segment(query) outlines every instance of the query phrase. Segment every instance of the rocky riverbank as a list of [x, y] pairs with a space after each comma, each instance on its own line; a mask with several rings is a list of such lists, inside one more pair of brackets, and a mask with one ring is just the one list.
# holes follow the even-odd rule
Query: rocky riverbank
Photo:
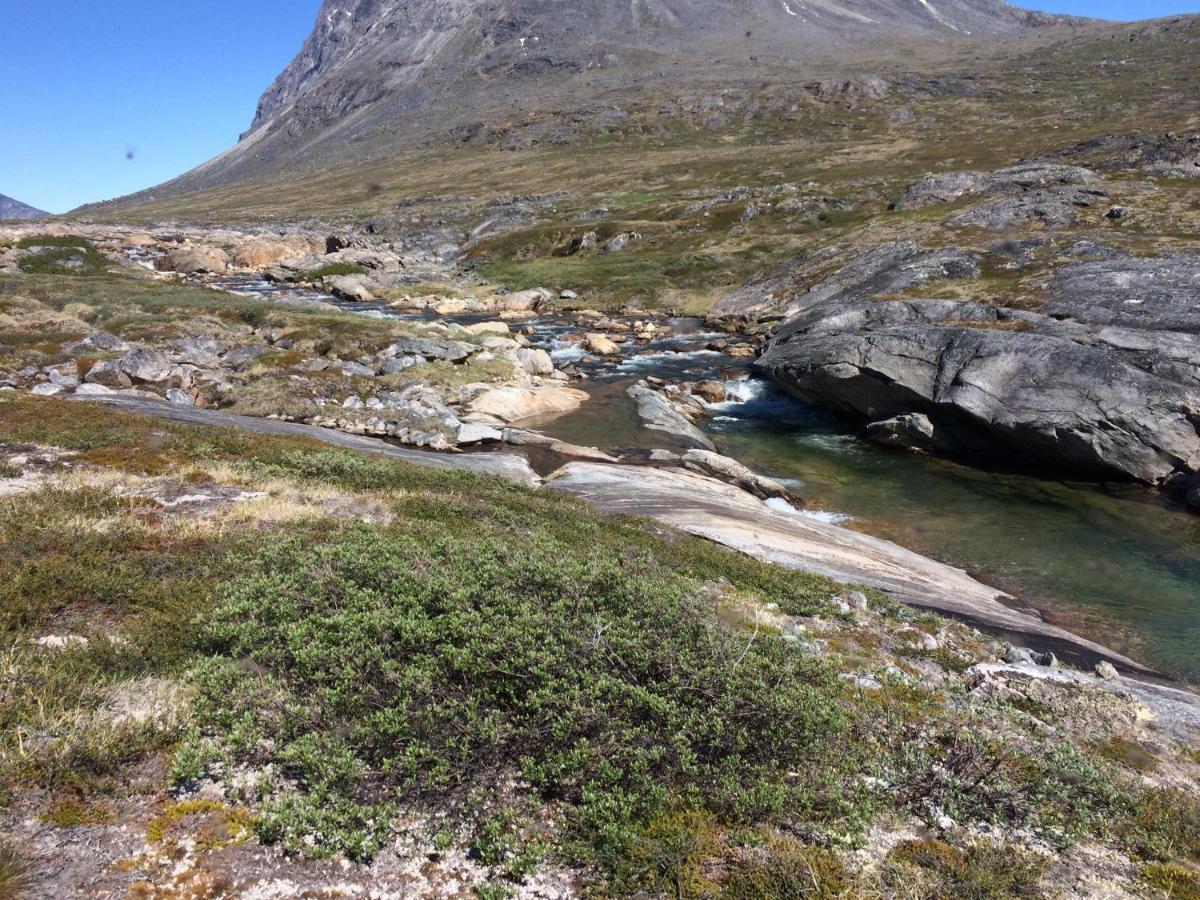
[[1188, 214], [1178, 210], [1171, 220], [1151, 213], [1165, 187], [1134, 179], [1162, 162], [1137, 163], [1116, 177], [1078, 166], [1035, 162], [992, 172], [951, 172], [916, 181], [893, 205], [896, 215], [918, 210], [941, 219], [925, 239], [882, 242], [853, 254], [832, 252], [782, 265], [719, 301], [714, 319], [770, 324], [770, 342], [755, 366], [801, 399], [859, 420], [869, 438], [889, 446], [1113, 480], [1127, 479], [1162, 488], [1195, 509], [1200, 503], [1200, 326], [1195, 299], [1200, 295], [1200, 258], [1190, 244], [1163, 232], [1179, 227]]
[[[152, 889], [282, 894], [296, 887], [448, 897], [500, 883], [528, 897], [573, 898], [604, 878], [657, 891], [657, 867], [616, 867], [586, 824], [591, 792], [547, 795], [516, 771], [497, 783], [488, 759], [539, 761], [555, 749], [520, 737], [553, 726], [627, 753], [626, 731], [612, 744], [607, 726], [637, 696], [632, 722], [667, 714], [692, 694], [666, 664], [681, 652], [723, 659], [706, 680], [692, 728], [710, 715], [715, 678], [752, 675], [736, 709], [771, 713], [750, 723], [745, 754], [786, 734], [780, 789], [808, 775], [835, 792], [821, 810], [800, 839], [759, 811], [749, 844], [716, 817], [618, 818], [650, 841], [703, 840], [723, 879], [755, 878], [779, 865], [807, 884], [797, 853], [847, 891], [884, 896], [919, 879], [938, 897], [965, 878], [1056, 896], [1137, 896], [1190, 877], [1175, 848], [1195, 845], [1200, 702], [1193, 692], [1122, 675], [1108, 661], [1071, 670], [1053, 655], [995, 641], [963, 623], [909, 610], [876, 590], [838, 584], [865, 581], [921, 606], [944, 597], [960, 614], [998, 617], [1018, 628], [1034, 622], [964, 575], [870, 538], [801, 518], [695, 472], [576, 462], [541, 480], [520, 459], [500, 454], [437, 454], [332, 430], [127, 396], [73, 403], [0, 394], [0, 528], [13, 537], [8, 594], [22, 611], [7, 671], [24, 688], [49, 672], [36, 700], [22, 691], [0, 701], [24, 742], [0, 745], [0, 778], [21, 777], [0, 815], [4, 838], [23, 847], [21, 877], [58, 897]], [[430, 728], [406, 699], [433, 662], [471, 670], [461, 705], [451, 677], [433, 679], [438, 700], [472, 723], [466, 759], [431, 747], [477, 786], [467, 811], [423, 769], [416, 795], [399, 789], [408, 775], [326, 782], [311, 767], [343, 760], [357, 771], [388, 751], [376, 749], [382, 723], [360, 730], [337, 717], [358, 695], [335, 694], [345, 671], [412, 729]], [[506, 698], [529, 678], [557, 680], [613, 659], [603, 727], [594, 728], [596, 696], [577, 711], [568, 698], [546, 713]], [[33, 572], [77, 564], [87, 566], [64, 574], [90, 598], [42, 608]], [[585, 755], [567, 765], [596, 790], [637, 791], [626, 779], [610, 788]], [[578, 496], [608, 513], [636, 513], [672, 527], [663, 533], [571, 503]], [[374, 661], [414, 659], [393, 672], [412, 687], [394, 695]], [[631, 639], [669, 670], [630, 673]], [[278, 655], [273, 642], [307, 634], [303, 653]], [[431, 578], [429, 607], [410, 608], [409, 591]], [[660, 609], [682, 586], [686, 606]], [[516, 663], [528, 651], [552, 671]], [[118, 607], [112, 591], [140, 588]], [[196, 565], [211, 573], [198, 585], [188, 575]], [[436, 611], [449, 590], [456, 599], [446, 614]], [[554, 646], [573, 662], [560, 672]], [[223, 609], [208, 611], [209, 585]], [[245, 543], [268, 548], [247, 559]]]

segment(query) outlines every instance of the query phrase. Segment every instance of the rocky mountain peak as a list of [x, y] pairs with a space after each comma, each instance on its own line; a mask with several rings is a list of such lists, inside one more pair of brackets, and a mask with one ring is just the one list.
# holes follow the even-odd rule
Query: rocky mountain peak
[[0, 193], [0, 221], [9, 220], [30, 220], [48, 218], [51, 214], [23, 203]]
[[263, 95], [248, 135], [273, 124], [290, 111], [298, 112], [292, 135], [301, 135], [320, 120], [327, 122], [386, 98], [397, 98], [406, 109], [423, 105], [445, 84], [511, 75], [579, 72], [599, 67], [627, 67], [632, 77], [648, 58], [658, 57], [675, 67], [721, 60], [775, 58], [785, 61], [811, 59], [838, 47], [869, 48], [873, 43], [909, 39], [943, 41], [1011, 34], [1060, 19], [1018, 9], [998, 0], [585, 0], [576, 4], [559, 0], [326, 0], [303, 50]]

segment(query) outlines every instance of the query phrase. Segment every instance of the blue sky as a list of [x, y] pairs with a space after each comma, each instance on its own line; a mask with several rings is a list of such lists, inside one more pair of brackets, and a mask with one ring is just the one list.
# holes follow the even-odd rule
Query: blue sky
[[[0, 0], [0, 87], [3, 91], [3, 127], [0, 139], [0, 192], [57, 214], [84, 203], [122, 195], [168, 180], [226, 149], [250, 123], [259, 95], [297, 52], [314, 21], [321, 0], [197, 0], [165, 4], [158, 0]], [[1022, 0], [1021, 6], [1125, 21], [1200, 10], [1200, 0]]]

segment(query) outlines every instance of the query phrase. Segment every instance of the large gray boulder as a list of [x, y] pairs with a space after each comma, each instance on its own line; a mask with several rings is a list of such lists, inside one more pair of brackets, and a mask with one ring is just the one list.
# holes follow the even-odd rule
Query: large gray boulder
[[715, 446], [712, 442], [676, 404], [662, 392], [656, 390], [643, 381], [631, 386], [627, 389], [628, 396], [636, 402], [638, 414], [646, 428], [671, 435], [688, 447], [711, 451], [715, 451]]
[[391, 345], [380, 355], [385, 358], [391, 358], [403, 356], [418, 356], [428, 360], [444, 360], [455, 363], [462, 362], [480, 348], [465, 342], [443, 339], [411, 338], [401, 338]]
[[[970, 450], [1071, 469], [1075, 474], [1128, 478], [1154, 484], [1200, 469], [1200, 310], [1195, 303], [1200, 286], [1200, 257], [1163, 260], [1124, 259], [1079, 264], [1063, 270], [1051, 283], [1044, 315], [952, 300], [871, 300], [817, 304], [782, 323], [756, 366], [803, 400], [870, 422], [913, 413], [925, 415], [938, 434]], [[875, 430], [897, 438], [898, 429], [881, 426]]]
[[159, 351], [148, 349], [137, 349], [127, 353], [119, 360], [118, 367], [120, 371], [135, 383], [156, 383], [165, 382], [170, 376], [173, 365], [170, 359]]

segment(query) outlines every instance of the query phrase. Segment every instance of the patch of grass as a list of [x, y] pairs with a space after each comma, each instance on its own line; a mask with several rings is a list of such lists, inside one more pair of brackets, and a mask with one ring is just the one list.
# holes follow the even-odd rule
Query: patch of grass
[[1146, 885], [1172, 900], [1200, 900], [1200, 873], [1196, 869], [1177, 864], [1163, 863], [1153, 863], [1143, 866], [1139, 871], [1139, 877]]
[[1159, 766], [1159, 761], [1156, 756], [1148, 751], [1138, 743], [1122, 736], [1113, 736], [1103, 743], [1097, 746], [1096, 751], [1101, 758], [1121, 764], [1141, 773], [1149, 773], [1155, 771]]
[[6, 840], [0, 840], [0, 900], [19, 900], [26, 895], [26, 891], [31, 882], [31, 870], [25, 853], [14, 844]]
[[900, 843], [891, 853], [892, 859], [932, 874], [937, 882], [932, 896], [968, 898], [972, 900], [1003, 900], [1007, 898], [1036, 896], [1035, 888], [1045, 867], [1044, 860], [1013, 848], [982, 842], [959, 848], [938, 840], [917, 840]]

